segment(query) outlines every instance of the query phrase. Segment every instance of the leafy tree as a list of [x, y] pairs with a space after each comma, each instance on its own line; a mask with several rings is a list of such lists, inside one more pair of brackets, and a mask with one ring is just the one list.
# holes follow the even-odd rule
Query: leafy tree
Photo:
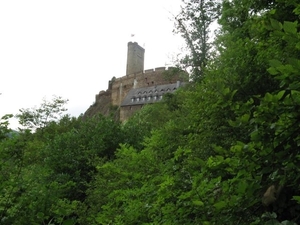
[[0, 210], [1, 224], [22, 224], [26, 223], [33, 224], [47, 224], [51, 221], [54, 223], [60, 223], [66, 219], [71, 219], [75, 210], [78, 205], [76, 201], [69, 201], [61, 194], [67, 191], [70, 184], [66, 185], [62, 185], [56, 182], [52, 182], [49, 177], [51, 174], [50, 168], [45, 165], [45, 158], [44, 149], [46, 145], [45, 138], [40, 138], [36, 135], [26, 131], [2, 141], [0, 144], [1, 167], [0, 165]]
[[66, 132], [58, 134], [49, 142], [47, 144], [45, 151], [47, 156], [44, 161], [47, 166], [51, 169], [51, 174], [52, 180], [63, 184], [72, 183], [71, 190], [65, 192], [66, 199], [83, 201], [85, 197], [85, 192], [88, 184], [93, 178], [95, 171], [95, 167], [98, 161], [112, 159], [117, 148], [122, 141], [123, 137], [119, 123], [110, 118], [99, 115], [98, 117], [94, 117], [81, 122], [78, 127]]
[[158, 129], [162, 128], [167, 122], [181, 115], [180, 111], [182, 103], [184, 96], [182, 88], [174, 95], [170, 93], [165, 94], [161, 102], [144, 106], [141, 110], [134, 114], [122, 127], [125, 136], [124, 142], [135, 147], [138, 151], [143, 149], [143, 145], [145, 138], [151, 137], [151, 132]]
[[201, 0], [197, 1], [183, 0], [183, 5], [180, 14], [176, 16], [176, 32], [181, 34], [185, 40], [187, 45], [188, 53], [181, 61], [183, 66], [192, 70], [191, 78], [195, 81], [201, 80], [204, 74], [204, 70], [210, 58], [211, 43], [210, 42], [210, 34], [211, 25], [215, 22], [219, 15], [220, 9], [220, 4], [218, 1], [208, 0]]
[[7, 114], [3, 116], [2, 115], [0, 122], [0, 140], [1, 140], [8, 137], [11, 131], [12, 133], [12, 131], [9, 127], [9, 119], [13, 117], [13, 115], [11, 114]]
[[28, 129], [32, 129], [43, 128], [52, 121], [57, 121], [65, 110], [67, 109], [63, 107], [68, 101], [69, 100], [65, 100], [60, 97], [54, 96], [52, 100], [50, 102], [43, 98], [43, 102], [39, 108], [24, 109], [20, 109], [20, 114], [15, 115], [19, 119], [19, 123], [24, 127]]

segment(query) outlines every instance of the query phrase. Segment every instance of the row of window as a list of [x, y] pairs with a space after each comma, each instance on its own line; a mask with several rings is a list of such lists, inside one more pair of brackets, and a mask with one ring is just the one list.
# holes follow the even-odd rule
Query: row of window
[[[138, 95], [145, 94], [151, 94], [154, 92], [152, 90], [148, 92], [150, 93], [145, 92], [147, 91], [142, 92], [144, 93], [140, 92], [138, 94]], [[166, 90], [168, 92], [172, 90], [169, 88], [167, 89]], [[161, 89], [161, 93], [162, 92], [166, 91], [163, 89]], [[154, 93], [157, 93], [158, 91], [159, 90], [155, 90]], [[177, 88], [172, 89], [174, 90]]]
[[154, 95], [156, 96], [151, 96], [145, 97], [147, 96], [139, 97], [135, 97], [131, 98], [131, 102], [134, 102], [147, 101], [145, 100], [149, 101], [153, 99], [154, 100], [158, 100], [162, 99], [162, 95], [160, 96]]

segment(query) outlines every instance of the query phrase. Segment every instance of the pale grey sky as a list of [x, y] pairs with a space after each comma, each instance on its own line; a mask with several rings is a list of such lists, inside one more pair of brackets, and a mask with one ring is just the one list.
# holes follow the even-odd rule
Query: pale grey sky
[[[17, 113], [20, 108], [30, 108], [39, 105], [45, 96], [49, 101], [54, 94], [70, 100], [67, 106], [69, 115], [77, 116], [84, 112], [94, 102], [95, 96], [99, 91], [107, 89], [107, 83], [113, 76], [118, 77], [125, 75], [126, 67], [127, 45], [128, 41], [136, 41], [145, 48], [145, 69], [164, 66], [171, 63], [171, 58], [178, 53], [183, 45], [182, 38], [172, 33], [174, 22], [170, 19], [179, 11], [181, 0], [106, 0], [47, 0], [9, 0], [0, 2], [0, 94], [0, 117], [8, 113]], [[12, 121], [12, 127], [16, 127], [15, 121]], [[131, 34], [136, 34], [132, 39]]]

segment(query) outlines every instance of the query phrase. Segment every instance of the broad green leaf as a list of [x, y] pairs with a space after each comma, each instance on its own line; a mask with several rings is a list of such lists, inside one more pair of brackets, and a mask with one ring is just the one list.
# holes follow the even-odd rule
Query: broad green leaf
[[222, 153], [226, 152], [222, 147], [214, 144], [212, 144], [212, 147], [216, 153], [222, 154]]
[[250, 134], [252, 142], [253, 141], [259, 141], [260, 139], [259, 131], [257, 130], [254, 131]]
[[279, 72], [273, 67], [271, 67], [266, 70], [272, 75], [277, 75]]
[[245, 123], [249, 121], [250, 115], [248, 114], [244, 114], [241, 118], [241, 122]]
[[44, 213], [42, 212], [38, 212], [37, 215], [38, 220], [39, 219], [43, 219], [44, 217]]
[[282, 98], [286, 91], [285, 90], [281, 90], [283, 91], [278, 92], [276, 97], [280, 100]]
[[229, 125], [233, 127], [237, 127], [241, 124], [240, 123], [236, 121], [228, 120]]
[[297, 23], [294, 22], [284, 21], [283, 28], [286, 33], [296, 34], [297, 32]]
[[215, 202], [214, 207], [218, 210], [222, 209], [226, 207], [226, 202], [225, 201], [221, 201], [216, 203]]
[[264, 97], [264, 99], [268, 101], [272, 101], [273, 99], [273, 95], [267, 92]]
[[277, 30], [281, 30], [282, 29], [282, 25], [279, 21], [272, 19], [270, 19], [271, 24], [273, 28], [273, 29]]
[[193, 200], [193, 204], [199, 206], [204, 206], [204, 203], [203, 202], [199, 200], [195, 200], [194, 202]]
[[235, 90], [231, 92], [231, 100], [237, 92], [239, 90]]
[[278, 67], [282, 65], [282, 64], [279, 60], [273, 59], [269, 61], [270, 66], [273, 67]]
[[246, 190], [248, 185], [245, 181], [243, 181], [238, 184], [237, 192], [241, 194], [245, 193]]

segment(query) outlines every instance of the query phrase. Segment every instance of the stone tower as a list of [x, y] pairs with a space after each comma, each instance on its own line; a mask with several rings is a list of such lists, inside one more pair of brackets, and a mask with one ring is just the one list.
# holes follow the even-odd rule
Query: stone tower
[[127, 62], [126, 75], [127, 75], [144, 71], [144, 57], [145, 49], [140, 46], [139, 46], [137, 42], [128, 42]]

